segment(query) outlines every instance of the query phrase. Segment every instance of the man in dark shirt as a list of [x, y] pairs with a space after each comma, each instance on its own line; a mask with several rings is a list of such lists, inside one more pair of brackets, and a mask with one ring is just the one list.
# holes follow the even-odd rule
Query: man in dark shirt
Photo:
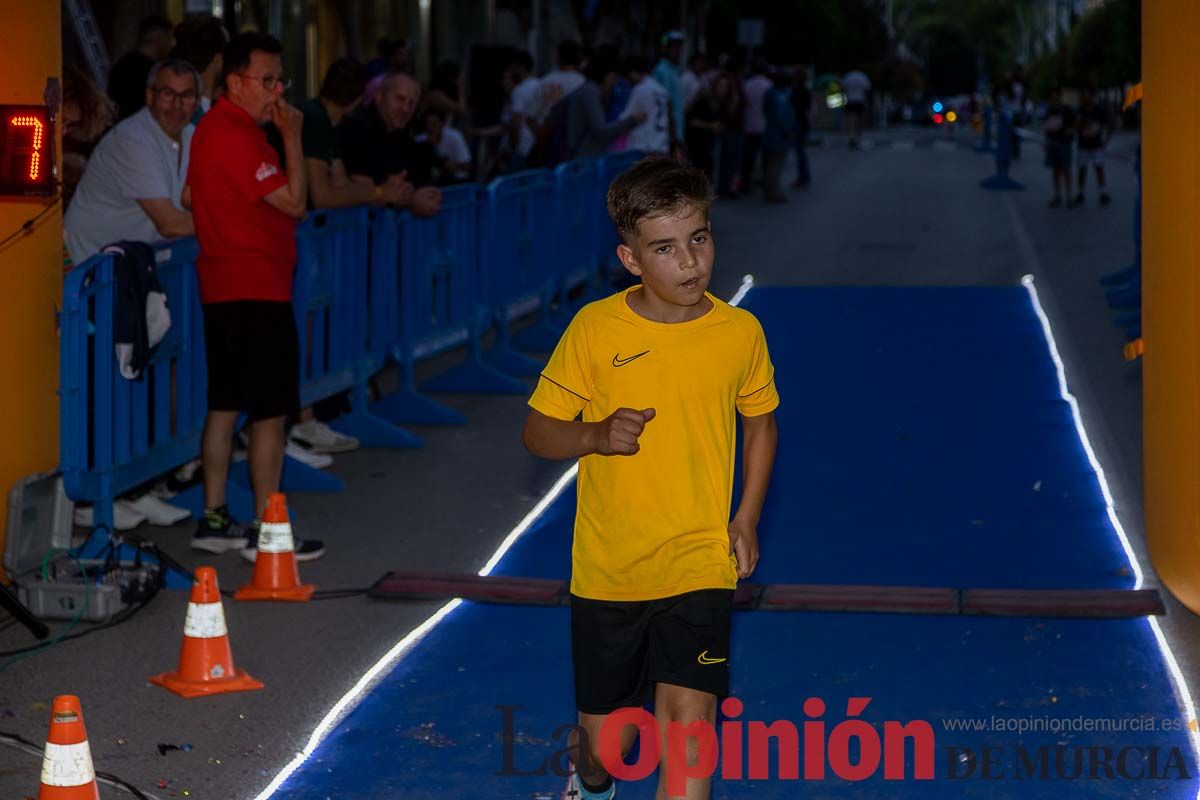
[[1106, 190], [1106, 179], [1104, 165], [1105, 146], [1111, 132], [1110, 125], [1110, 116], [1106, 110], [1095, 102], [1095, 93], [1088, 88], [1083, 94], [1079, 115], [1077, 148], [1078, 146], [1078, 193], [1075, 199], [1076, 205], [1082, 205], [1085, 199], [1084, 193], [1089, 165], [1094, 167], [1100, 194], [1100, 204], [1106, 207], [1112, 201]]
[[441, 194], [435, 185], [438, 160], [434, 148], [424, 137], [418, 138], [414, 135], [412, 121], [420, 96], [420, 86], [413, 77], [405, 73], [393, 72], [386, 75], [375, 103], [344, 118], [338, 128], [340, 149], [346, 172], [351, 176], [366, 176], [377, 186], [383, 186], [396, 175], [416, 187], [407, 206], [416, 216], [432, 216], [440, 210]]
[[352, 59], [344, 58], [333, 63], [326, 74], [318, 96], [307, 101], [300, 106], [303, 118], [302, 146], [308, 181], [310, 207], [318, 209], [351, 206], [372, 203], [377, 205], [387, 203], [405, 207], [412, 202], [413, 185], [394, 175], [378, 186], [366, 175], [349, 176], [344, 164], [337, 126], [359, 106], [366, 82], [366, 68]]
[[1047, 166], [1051, 169], [1054, 195], [1049, 204], [1053, 208], [1062, 206], [1064, 193], [1069, 207], [1073, 206], [1070, 171], [1072, 146], [1075, 136], [1076, 127], [1074, 110], [1062, 102], [1061, 91], [1056, 88], [1051, 91], [1043, 128]]
[[201, 97], [192, 122], [196, 123], [212, 107], [223, 66], [223, 53], [229, 42], [229, 35], [222, 21], [212, 14], [188, 15], [174, 30], [175, 45], [171, 55], [191, 63], [200, 74], [203, 85]]
[[148, 16], [139, 23], [137, 47], [118, 60], [111, 69], [107, 89], [108, 95], [118, 106], [118, 119], [124, 119], [144, 107], [148, 75], [153, 64], [167, 57], [174, 45], [171, 22], [160, 16]]

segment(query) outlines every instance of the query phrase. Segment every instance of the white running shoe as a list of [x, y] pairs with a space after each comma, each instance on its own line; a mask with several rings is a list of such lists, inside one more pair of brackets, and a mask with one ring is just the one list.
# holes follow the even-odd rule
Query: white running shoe
[[[562, 800], [582, 800], [583, 797], [582, 790], [578, 782], [578, 778], [576, 773], [572, 772], [562, 795]], [[605, 796], [606, 800], [613, 800], [616, 796], [616, 781], [613, 781], [608, 792]]]
[[[117, 530], [124, 531], [133, 530], [148, 519], [145, 515], [131, 506], [127, 501], [119, 500], [114, 503], [114, 526]], [[94, 514], [93, 507], [89, 505], [76, 505], [74, 511], [74, 522], [77, 526], [89, 528], [94, 526]]]
[[311, 420], [293, 426], [289, 434], [289, 441], [316, 453], [329, 454], [348, 452], [359, 448], [359, 442], [357, 438], [339, 433], [331, 428], [326, 424], [317, 420]]
[[333, 458], [326, 454], [314, 452], [298, 445], [291, 441], [288, 441], [285, 448], [285, 455], [315, 469], [324, 469], [330, 466], [333, 462]]
[[150, 524], [163, 527], [168, 527], [190, 518], [190, 512], [185, 509], [170, 504], [150, 493], [148, 493], [134, 500], [130, 501], [121, 501], [127, 504], [129, 508], [143, 515]]

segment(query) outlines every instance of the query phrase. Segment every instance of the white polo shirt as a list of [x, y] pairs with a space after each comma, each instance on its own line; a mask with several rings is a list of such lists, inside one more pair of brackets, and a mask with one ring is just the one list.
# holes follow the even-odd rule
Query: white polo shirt
[[64, 234], [72, 260], [77, 264], [100, 251], [105, 245], [122, 240], [152, 242], [161, 239], [153, 222], [136, 201], [167, 198], [177, 207], [187, 173], [191, 137], [195, 127], [189, 124], [182, 130], [180, 143], [168, 136], [154, 119], [148, 108], [143, 108], [118, 124], [101, 139], [87, 163], [86, 169], [64, 218]]

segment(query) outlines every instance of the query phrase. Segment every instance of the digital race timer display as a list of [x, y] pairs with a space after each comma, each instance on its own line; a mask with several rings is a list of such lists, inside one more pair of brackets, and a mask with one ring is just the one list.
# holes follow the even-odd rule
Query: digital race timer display
[[53, 158], [53, 129], [45, 106], [27, 105], [0, 105], [0, 196], [50, 196], [56, 191]]

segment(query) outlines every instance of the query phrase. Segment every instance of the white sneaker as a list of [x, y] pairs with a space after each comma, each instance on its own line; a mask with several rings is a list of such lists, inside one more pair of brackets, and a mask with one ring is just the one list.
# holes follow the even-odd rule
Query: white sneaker
[[292, 442], [288, 441], [285, 448], [285, 455], [315, 469], [325, 469], [333, 463], [333, 458], [329, 455], [311, 451]]
[[342, 434], [334, 430], [324, 423], [317, 420], [311, 420], [293, 426], [289, 434], [289, 440], [313, 452], [327, 454], [347, 452], [357, 449], [360, 441], [354, 437]]
[[[562, 800], [579, 800], [583, 797], [581, 788], [578, 782], [578, 778], [576, 773], [572, 772], [562, 795]], [[607, 800], [613, 800], [616, 796], [616, 781], [613, 781], [608, 793], [605, 796]]]
[[143, 515], [152, 525], [166, 527], [176, 524], [190, 517], [190, 512], [185, 509], [170, 504], [152, 494], [148, 493], [132, 501], [122, 501], [131, 509]]
[[[116, 530], [125, 531], [134, 529], [147, 520], [146, 516], [125, 501], [119, 500], [114, 503], [114, 526]], [[76, 505], [74, 511], [74, 522], [77, 526], [89, 528], [94, 526], [94, 514], [93, 507], [89, 505]]]

